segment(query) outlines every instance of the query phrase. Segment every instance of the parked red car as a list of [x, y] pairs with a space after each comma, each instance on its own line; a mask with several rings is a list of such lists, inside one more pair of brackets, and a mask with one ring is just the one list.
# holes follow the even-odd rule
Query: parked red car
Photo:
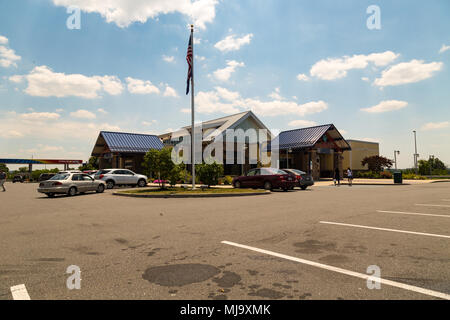
[[298, 183], [296, 179], [295, 175], [289, 174], [282, 170], [274, 168], [258, 168], [249, 170], [247, 174], [244, 176], [235, 177], [233, 180], [233, 186], [236, 188], [263, 188], [267, 190], [278, 189], [282, 189], [286, 191], [294, 188]]

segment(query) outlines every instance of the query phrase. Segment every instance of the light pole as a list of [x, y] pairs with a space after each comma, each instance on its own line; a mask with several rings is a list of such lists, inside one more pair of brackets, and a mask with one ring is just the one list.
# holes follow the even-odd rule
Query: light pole
[[400, 151], [396, 150], [394, 150], [394, 158], [395, 166], [395, 170], [397, 170], [397, 155], [400, 155]]
[[293, 152], [292, 151], [292, 149], [290, 148], [286, 150], [286, 169], [289, 169], [289, 153]]
[[416, 132], [415, 130], [413, 131], [414, 135], [415, 148], [414, 161], [414, 165], [416, 173], [417, 175], [418, 171], [418, 156], [419, 156], [417, 152], [417, 143], [416, 136]]

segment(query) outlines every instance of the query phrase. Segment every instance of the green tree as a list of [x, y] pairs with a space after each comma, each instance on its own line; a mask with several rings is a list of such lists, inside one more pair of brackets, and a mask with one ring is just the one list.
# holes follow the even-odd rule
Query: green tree
[[94, 170], [98, 170], [98, 158], [94, 156], [91, 156], [88, 161], [88, 162], [79, 167], [80, 172], [81, 171]]
[[144, 161], [142, 164], [147, 175], [149, 176], [158, 177], [160, 188], [166, 188], [164, 183], [161, 184], [161, 180], [166, 180], [170, 179], [170, 175], [173, 169], [174, 170], [176, 165], [173, 162], [171, 158], [171, 148], [164, 148], [160, 150], [153, 149], [149, 150], [144, 157]]
[[204, 163], [197, 165], [196, 166], [196, 171], [198, 175], [199, 180], [210, 187], [212, 185], [217, 185], [221, 176], [223, 176], [224, 170], [223, 165], [216, 163], [218, 162], [214, 162], [211, 164]]
[[0, 171], [2, 171], [6, 173], [10, 172], [9, 171], [9, 169], [4, 163], [0, 163]]
[[419, 174], [424, 175], [444, 175], [448, 172], [446, 171], [448, 170], [446, 166], [440, 159], [436, 158], [431, 158], [428, 160], [419, 160]]
[[372, 171], [378, 173], [382, 171], [386, 168], [391, 168], [393, 164], [393, 161], [384, 157], [376, 155], [376, 156], [365, 157], [362, 161], [361, 163], [364, 167], [367, 163], [369, 171]]

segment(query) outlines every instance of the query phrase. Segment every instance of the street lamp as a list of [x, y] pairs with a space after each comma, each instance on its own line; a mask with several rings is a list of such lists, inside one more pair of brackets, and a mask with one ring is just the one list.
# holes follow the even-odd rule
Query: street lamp
[[394, 150], [394, 156], [395, 168], [397, 171], [397, 155], [400, 155], [400, 151]]
[[414, 135], [415, 148], [414, 161], [414, 165], [416, 173], [417, 175], [418, 171], [418, 160], [419, 154], [417, 152], [417, 143], [416, 136], [416, 132], [415, 130], [413, 131]]

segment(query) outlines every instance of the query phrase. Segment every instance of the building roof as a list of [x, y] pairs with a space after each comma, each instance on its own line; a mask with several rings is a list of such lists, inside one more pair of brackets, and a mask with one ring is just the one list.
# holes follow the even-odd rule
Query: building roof
[[[252, 111], [246, 111], [240, 113], [211, 120], [202, 122], [203, 136], [204, 136], [203, 141], [212, 141], [216, 137], [220, 135], [225, 133], [227, 129], [235, 129], [243, 122], [248, 118], [252, 118], [258, 125], [262, 129], [266, 129], [270, 135], [271, 134], [269, 129], [264, 125]], [[165, 137], [169, 136], [173, 139], [185, 135], [186, 130], [190, 132], [192, 126], [187, 126], [182, 128], [182, 130], [162, 135], [159, 137]]]
[[[155, 149], [159, 150], [163, 148], [163, 144], [159, 138], [155, 135], [141, 134], [129, 133], [117, 132], [101, 131], [96, 145], [93, 150], [99, 145], [99, 139], [103, 138], [108, 148], [111, 152], [138, 153], [146, 153], [151, 149]], [[93, 154], [98, 152], [93, 152]]]
[[323, 125], [312, 127], [297, 129], [286, 131], [281, 132], [277, 138], [279, 138], [279, 150], [296, 149], [301, 149], [313, 147], [327, 132], [330, 136], [335, 142], [341, 150], [349, 150], [352, 148], [350, 146], [332, 123], [327, 125]]

